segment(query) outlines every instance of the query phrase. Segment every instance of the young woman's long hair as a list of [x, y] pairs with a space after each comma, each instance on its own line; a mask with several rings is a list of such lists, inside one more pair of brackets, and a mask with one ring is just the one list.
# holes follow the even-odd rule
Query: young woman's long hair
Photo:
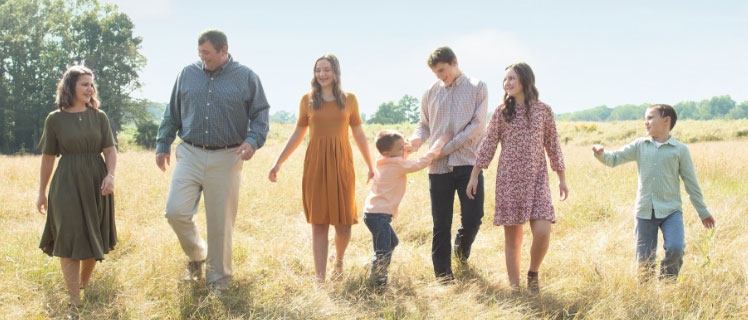
[[[337, 103], [341, 109], [345, 109], [345, 96], [342, 90], [340, 65], [335, 55], [331, 54], [325, 54], [316, 60], [315, 62], [313, 71], [316, 71], [317, 63], [321, 60], [327, 60], [331, 65], [334, 76], [332, 87], [332, 91]], [[318, 110], [323, 105], [322, 91], [322, 87], [317, 81], [315, 75], [311, 81], [311, 88], [312, 98], [310, 101], [311, 106], [314, 110]]]
[[[525, 114], [529, 124], [531, 106], [538, 101], [539, 93], [535, 85], [535, 77], [533, 72], [529, 65], [523, 62], [522, 62], [512, 64], [505, 68], [506, 70], [512, 69], [516, 73], [523, 88], [525, 110]], [[505, 91], [501, 112], [506, 122], [510, 122], [516, 117], [516, 101], [515, 97], [509, 96]]]
[[[57, 94], [55, 102], [59, 109], [67, 108], [73, 106], [75, 102], [76, 93], [75, 91], [77, 82], [81, 75], [90, 75], [93, 83], [94, 74], [90, 69], [83, 66], [72, 66], [66, 70], [62, 78], [58, 83], [57, 88]], [[97, 92], [95, 84], [90, 102], [86, 103], [86, 107], [97, 109], [99, 105], [99, 101], [97, 97]]]

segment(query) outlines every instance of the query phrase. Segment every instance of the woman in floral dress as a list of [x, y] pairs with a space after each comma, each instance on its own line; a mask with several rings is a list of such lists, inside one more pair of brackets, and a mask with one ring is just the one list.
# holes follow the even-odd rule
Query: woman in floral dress
[[549, 106], [538, 100], [538, 91], [535, 86], [535, 77], [530, 67], [524, 63], [516, 63], [507, 67], [503, 83], [505, 92], [503, 102], [494, 112], [487, 129], [486, 134], [480, 145], [475, 165], [466, 191], [469, 198], [474, 195], [477, 184], [477, 178], [481, 170], [488, 167], [500, 142], [502, 147], [498, 164], [496, 180], [496, 196], [494, 225], [504, 225], [505, 235], [505, 255], [510, 287], [519, 288], [520, 253], [524, 224], [529, 221], [533, 237], [530, 253], [531, 257], [527, 280], [528, 290], [533, 293], [539, 292], [538, 271], [549, 245], [551, 226], [556, 221], [551, 198], [545, 154], [547, 152], [552, 168], [559, 176], [560, 199], [564, 200], [568, 193], [564, 172], [564, 162], [552, 111]]

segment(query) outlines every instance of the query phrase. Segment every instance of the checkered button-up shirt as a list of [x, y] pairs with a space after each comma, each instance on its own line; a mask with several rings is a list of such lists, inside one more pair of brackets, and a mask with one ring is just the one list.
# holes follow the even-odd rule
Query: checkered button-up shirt
[[226, 146], [247, 142], [257, 150], [264, 144], [269, 128], [269, 107], [259, 77], [249, 68], [237, 62], [229, 55], [229, 62], [211, 72], [205, 69], [204, 64], [199, 61], [187, 66], [180, 72], [173, 90], [170, 102], [165, 111], [163, 119], [158, 131], [156, 152], [170, 153], [170, 146], [175, 139], [178, 130], [180, 138], [199, 145], [216, 146]]
[[439, 80], [432, 85], [423, 96], [419, 123], [413, 136], [424, 141], [431, 137], [430, 146], [440, 137], [451, 133], [454, 138], [446, 144], [442, 150], [443, 157], [432, 162], [429, 168], [429, 174], [441, 174], [451, 172], [454, 166], [474, 165], [476, 158], [476, 153], [484, 132], [487, 109], [487, 87], [482, 81], [460, 74], [449, 87]]

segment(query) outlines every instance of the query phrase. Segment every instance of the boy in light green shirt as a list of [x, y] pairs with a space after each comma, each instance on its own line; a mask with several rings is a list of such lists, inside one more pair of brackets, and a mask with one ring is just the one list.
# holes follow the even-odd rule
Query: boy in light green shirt
[[670, 132], [676, 123], [677, 117], [675, 110], [670, 105], [659, 104], [648, 107], [645, 114], [645, 126], [649, 137], [639, 138], [617, 151], [604, 151], [604, 147], [599, 145], [593, 146], [594, 157], [611, 168], [630, 161], [636, 161], [638, 169], [638, 186], [636, 208], [636, 220], [637, 260], [647, 273], [652, 272], [654, 267], [658, 234], [658, 228], [662, 230], [666, 257], [661, 261], [660, 276], [676, 279], [682, 264], [685, 245], [680, 190], [680, 179], [682, 179], [691, 202], [696, 210], [703, 225], [707, 228], [712, 228], [715, 224], [715, 220], [706, 208], [687, 146], [671, 137]]

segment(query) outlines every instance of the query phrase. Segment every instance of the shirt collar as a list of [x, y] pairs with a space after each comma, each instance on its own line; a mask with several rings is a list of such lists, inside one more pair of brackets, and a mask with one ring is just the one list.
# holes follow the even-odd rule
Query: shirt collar
[[403, 157], [402, 156], [394, 157], [387, 157], [380, 155], [378, 155], [377, 163], [383, 164], [384, 163], [397, 162], [401, 159], [403, 159]]
[[[672, 135], [670, 135], [668, 139], [666, 141], [662, 143], [663, 145], [666, 144], [675, 145], [674, 143], [674, 139]], [[653, 143], [655, 142], [654, 138], [650, 136], [648, 136], [646, 140]]]
[[233, 62], [233, 58], [229, 52], [228, 54], [228, 58], [227, 62], [219, 67], [212, 71], [209, 71], [205, 69], [205, 65], [201, 60], [200, 63], [201, 69], [207, 73], [214, 75], [220, 74], [221, 73]]
[[462, 84], [462, 83], [466, 78], [466, 76], [461, 72], [459, 76], [456, 78], [455, 79], [450, 86], [448, 86], [444, 85], [444, 82], [442, 82], [442, 85], [447, 88], [453, 88], [458, 86]]

